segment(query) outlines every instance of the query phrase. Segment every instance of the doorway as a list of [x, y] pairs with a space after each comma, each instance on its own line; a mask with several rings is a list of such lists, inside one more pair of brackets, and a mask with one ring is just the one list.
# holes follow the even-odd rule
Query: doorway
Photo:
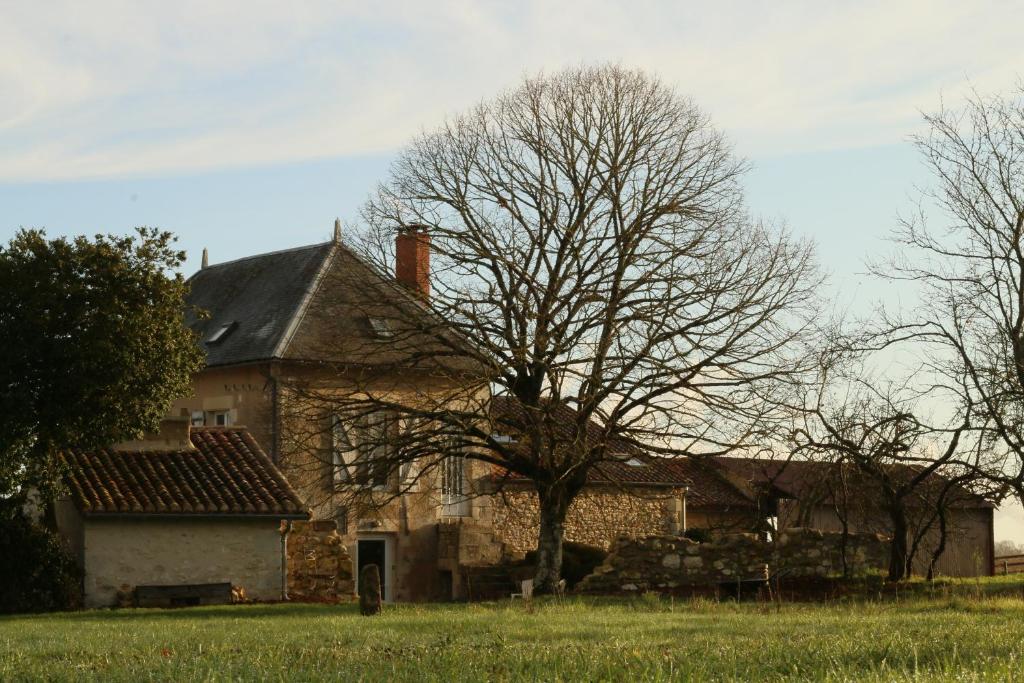
[[393, 555], [393, 540], [385, 536], [376, 536], [372, 537], [360, 537], [357, 543], [356, 564], [357, 568], [356, 579], [358, 590], [358, 581], [364, 567], [371, 564], [377, 565], [380, 577], [382, 598], [386, 603], [392, 600], [393, 584], [391, 567]]

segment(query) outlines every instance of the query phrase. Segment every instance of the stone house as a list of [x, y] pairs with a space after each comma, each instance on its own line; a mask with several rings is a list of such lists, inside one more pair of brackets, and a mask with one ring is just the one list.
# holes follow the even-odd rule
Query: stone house
[[[884, 497], [876, 484], [849, 467], [843, 468], [833, 463], [790, 460], [777, 461], [736, 457], [714, 458], [715, 465], [721, 473], [736, 485], [749, 491], [757, 500], [769, 524], [781, 532], [793, 528], [811, 528], [829, 532], [842, 531], [845, 522], [848, 533], [876, 533], [891, 536], [891, 522], [884, 510]], [[917, 540], [913, 566], [915, 574], [925, 575], [939, 542], [939, 523], [936, 515], [938, 494], [945, 490], [947, 535], [946, 544], [936, 563], [936, 572], [948, 576], [968, 577], [994, 574], [994, 505], [982, 497], [938, 475], [932, 475], [919, 488], [919, 492], [907, 502], [911, 545]], [[909, 465], [892, 465], [892, 477], [909, 476], [915, 473]]]
[[113, 606], [138, 586], [229, 584], [252, 599], [279, 600], [285, 587], [285, 540], [281, 532], [282, 520], [306, 520], [310, 514], [284, 477], [247, 430], [229, 427], [190, 427], [188, 420], [165, 420], [159, 434], [97, 451], [70, 450], [62, 453], [69, 496], [57, 502], [55, 509], [58, 528], [84, 572], [84, 603], [86, 607]]
[[[176, 402], [171, 412], [188, 418], [195, 425], [246, 425], [292, 483], [317, 520], [333, 520], [358, 569], [371, 562], [381, 566], [385, 600], [442, 599], [465, 596], [464, 575], [467, 568], [493, 565], [531, 550], [536, 521], [527, 484], [514, 482], [497, 494], [490, 489], [491, 466], [460, 458], [456, 467], [439, 468], [435, 478], [404, 486], [403, 473], [387, 473], [378, 483], [383, 503], [355, 509], [336, 494], [345, 483], [339, 475], [354, 466], [339, 441], [329, 427], [330, 415], [310, 414], [294, 390], [297, 379], [344, 391], [355, 385], [361, 365], [380, 357], [382, 364], [401, 353], [394, 335], [388, 332], [389, 306], [420, 306], [420, 297], [428, 296], [429, 240], [420, 234], [398, 236], [396, 274], [391, 278], [364, 263], [340, 242], [337, 236], [329, 242], [217, 264], [208, 264], [190, 278], [190, 305], [207, 313], [189, 312], [187, 323], [197, 332], [207, 355], [207, 367], [194, 378], [194, 395]], [[754, 503], [718, 475], [693, 463], [668, 464], [644, 457], [644, 464], [608, 468], [590, 484], [570, 514], [569, 539], [606, 547], [618, 533], [677, 532], [686, 526], [687, 515], [702, 526], [748, 526]], [[447, 391], [431, 374], [398, 373], [387, 378], [389, 392]], [[478, 397], [485, 406], [488, 395]]]

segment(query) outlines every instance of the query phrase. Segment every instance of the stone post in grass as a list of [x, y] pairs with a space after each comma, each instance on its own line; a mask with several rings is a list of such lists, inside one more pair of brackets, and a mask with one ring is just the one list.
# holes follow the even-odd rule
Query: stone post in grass
[[374, 615], [380, 613], [382, 600], [380, 578], [378, 566], [374, 564], [366, 564], [360, 572], [359, 581], [359, 601], [361, 614], [367, 616]]

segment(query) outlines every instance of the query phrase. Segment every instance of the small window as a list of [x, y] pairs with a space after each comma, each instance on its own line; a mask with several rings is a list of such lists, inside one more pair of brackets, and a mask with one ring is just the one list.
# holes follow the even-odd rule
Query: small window
[[626, 461], [626, 465], [633, 467], [640, 467], [645, 466], [645, 463], [638, 459], [634, 457]]
[[389, 320], [384, 318], [370, 316], [368, 319], [372, 330], [376, 337], [380, 339], [389, 339], [394, 336], [394, 332]]
[[205, 425], [205, 417], [204, 412], [200, 410], [191, 411], [190, 421], [192, 426], [196, 427], [200, 427]]
[[210, 345], [219, 343], [233, 330], [237, 327], [237, 322], [233, 321], [226, 324], [224, 324], [216, 328], [214, 332], [206, 339], [206, 344]]
[[226, 410], [221, 411], [210, 411], [205, 414], [205, 424], [208, 426], [230, 426], [231, 422], [230, 415], [230, 411]]

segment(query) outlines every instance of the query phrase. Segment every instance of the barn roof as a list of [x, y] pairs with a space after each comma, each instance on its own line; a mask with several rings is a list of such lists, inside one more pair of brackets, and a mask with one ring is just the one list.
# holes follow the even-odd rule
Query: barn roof
[[61, 455], [67, 470], [65, 479], [76, 507], [84, 516], [123, 515], [162, 515], [216, 517], [255, 516], [297, 519], [306, 519], [310, 514], [288, 482], [259, 446], [248, 431], [240, 427], [203, 427], [191, 429], [191, 449], [161, 450], [117, 450], [110, 448], [88, 451], [72, 448]]
[[[725, 456], [710, 459], [728, 478], [777, 497], [808, 500], [817, 499], [827, 502], [831, 500], [831, 493], [839, 479], [841, 465], [836, 463], [800, 460], [778, 460]], [[994, 504], [977, 494], [958, 484], [954, 484], [947, 495], [951, 506], [962, 508], [994, 508]], [[878, 484], [847, 464], [845, 471], [847, 485], [861, 497], [880, 499], [881, 493]], [[888, 466], [892, 477], [897, 481], [901, 478], [908, 479], [920, 471], [917, 466], [893, 463]], [[939, 474], [933, 473], [921, 484], [922, 493], [936, 494], [948, 481]]]

